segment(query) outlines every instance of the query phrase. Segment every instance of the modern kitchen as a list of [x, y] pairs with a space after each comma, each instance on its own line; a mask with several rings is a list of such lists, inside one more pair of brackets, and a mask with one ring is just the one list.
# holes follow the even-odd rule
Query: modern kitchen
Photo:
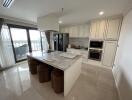
[[37, 0], [39, 1], [31, 0], [26, 0], [22, 1], [16, 0], [2, 0], [0, 3], [0, 69], [0, 100], [61, 100], [130, 100], [132, 99], [131, 68], [132, 63], [131, 62], [132, 57], [130, 56], [132, 47], [131, 44], [132, 37], [131, 33], [132, 17], [132, 13], [131, 6], [132, 2], [128, 0], [100, 0], [102, 1], [94, 0], [72, 0], [74, 1], [66, 0], [55, 0], [57, 1], [49, 0]]
[[[117, 15], [119, 16], [112, 16], [107, 18], [92, 20], [87, 24], [68, 26], [60, 26], [59, 24], [59, 32], [55, 31], [51, 31], [52, 27], [51, 28], [46, 25], [47, 28], [51, 30], [47, 30], [45, 33], [49, 46], [48, 50], [46, 51], [37, 51], [29, 53], [28, 54], [28, 59], [29, 69], [31, 74], [36, 74], [38, 73], [39, 82], [42, 83], [46, 82], [51, 80], [51, 82], [53, 89], [56, 93], [63, 93], [64, 91], [64, 96], [67, 96], [70, 91], [83, 71], [84, 70], [88, 70], [88, 67], [83, 67], [82, 65], [84, 64], [88, 66], [93, 65], [91, 66], [96, 66], [95, 69], [97, 67], [108, 70], [111, 70], [114, 65], [114, 61], [117, 47], [118, 46], [117, 44], [121, 27], [122, 20], [123, 16]], [[43, 20], [50, 17], [50, 23], [52, 23], [51, 21], [56, 18], [50, 15], [42, 18]], [[41, 29], [45, 25], [40, 25]], [[47, 72], [45, 72], [47, 67]], [[62, 74], [57, 74], [60, 73]]]

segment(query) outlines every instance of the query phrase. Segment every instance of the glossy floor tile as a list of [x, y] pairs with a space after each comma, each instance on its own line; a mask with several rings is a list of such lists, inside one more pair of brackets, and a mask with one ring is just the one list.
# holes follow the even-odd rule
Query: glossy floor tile
[[50, 82], [44, 83], [39, 83], [38, 80], [37, 75], [30, 75], [27, 63], [24, 63], [12, 68], [7, 70], [0, 73], [0, 100], [118, 100], [118, 98], [116, 90], [115, 85], [112, 74], [110, 70], [106, 70], [98, 68], [99, 67], [94, 67], [84, 64], [83, 65], [82, 73], [81, 75], [72, 89], [68, 96], [64, 97], [63, 98], [63, 94], [56, 94], [51, 87], [51, 83]]

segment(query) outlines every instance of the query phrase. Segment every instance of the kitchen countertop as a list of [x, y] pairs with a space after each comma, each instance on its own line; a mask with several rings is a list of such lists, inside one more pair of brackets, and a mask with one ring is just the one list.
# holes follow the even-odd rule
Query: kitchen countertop
[[71, 59], [72, 58], [68, 58], [60, 56], [60, 54], [64, 53], [65, 52], [57, 51], [49, 53], [44, 52], [40, 51], [34, 51], [36, 52], [29, 53], [26, 55], [40, 61], [46, 63], [59, 69], [65, 71], [67, 69], [82, 56], [78, 55], [75, 57]]

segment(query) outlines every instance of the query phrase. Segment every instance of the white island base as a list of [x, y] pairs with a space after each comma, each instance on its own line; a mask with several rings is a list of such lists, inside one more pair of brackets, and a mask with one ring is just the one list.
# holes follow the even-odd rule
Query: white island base
[[77, 56], [71, 59], [66, 57], [61, 56], [64, 55], [68, 55], [68, 54], [63, 52], [57, 51], [51, 53], [41, 52], [43, 51], [40, 51], [36, 52], [28, 53], [27, 56], [39, 61], [42, 63], [45, 63], [61, 70], [64, 71], [64, 96], [67, 96], [70, 91], [78, 78], [80, 76], [81, 72], [82, 61], [82, 57], [79, 55], [75, 55]]
[[81, 57], [80, 59], [79, 59], [70, 66], [72, 67], [70, 67], [66, 70], [64, 72], [64, 96], [68, 96], [67, 95], [70, 91], [78, 78], [79, 77], [81, 73], [82, 59]]

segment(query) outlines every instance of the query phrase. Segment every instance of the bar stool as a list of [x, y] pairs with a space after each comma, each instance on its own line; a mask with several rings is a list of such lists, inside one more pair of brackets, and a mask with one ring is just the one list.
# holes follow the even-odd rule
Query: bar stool
[[62, 71], [58, 69], [54, 69], [51, 74], [51, 84], [53, 88], [56, 93], [60, 93], [64, 91], [64, 75], [63, 71]]
[[51, 67], [49, 65], [41, 63], [41, 64], [38, 65], [38, 75], [39, 81], [40, 83], [47, 82], [51, 80]]
[[29, 57], [28, 56], [28, 60], [29, 70], [31, 74], [37, 74], [37, 65], [40, 63], [38, 61], [33, 59]]

